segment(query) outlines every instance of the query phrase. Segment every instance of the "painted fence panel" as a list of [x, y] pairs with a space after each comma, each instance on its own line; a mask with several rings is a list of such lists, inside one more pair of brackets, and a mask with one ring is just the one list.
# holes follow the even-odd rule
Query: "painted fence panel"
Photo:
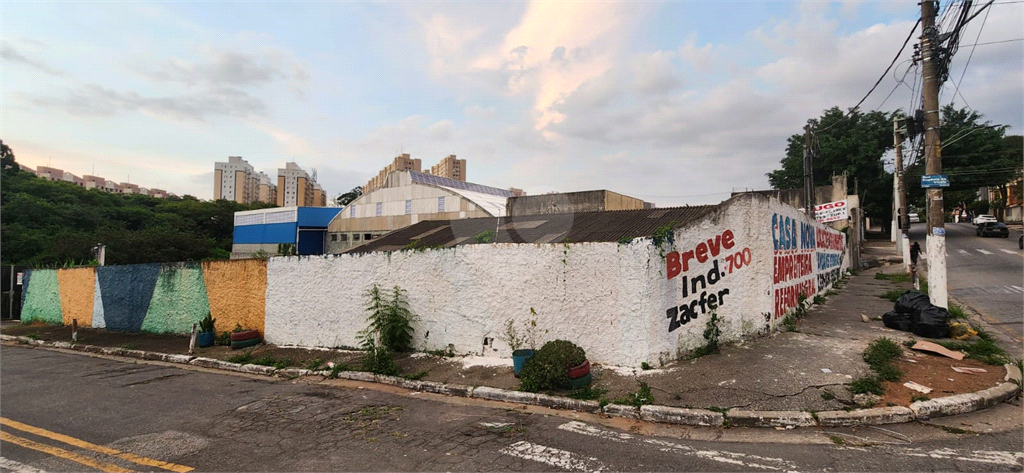
[[160, 271], [160, 264], [142, 264], [138, 265], [114, 266], [98, 267], [97, 272], [97, 277], [102, 295], [103, 314], [106, 329], [129, 332], [137, 332], [141, 330]]
[[63, 323], [63, 316], [57, 274], [56, 270], [32, 270], [28, 272], [29, 278], [23, 281], [24, 286], [23, 305], [21, 318], [22, 322], [32, 322], [36, 321], [57, 324]]
[[79, 326], [86, 327], [92, 326], [95, 280], [95, 267], [82, 267], [78, 268], [58, 269], [57, 274], [62, 311], [62, 321], [64, 325], [72, 325], [72, 320], [77, 319]]
[[[193, 324], [203, 319], [210, 310], [202, 271], [198, 263], [162, 264], [141, 328], [142, 331], [160, 333], [183, 333], [190, 332]], [[219, 330], [224, 331], [223, 326]]]
[[247, 329], [256, 329], [263, 333], [264, 329], [267, 277], [267, 261], [260, 259], [251, 259], [247, 260], [211, 261], [202, 263], [202, 274], [209, 303], [209, 309], [216, 321], [216, 330], [220, 332], [233, 330], [237, 325]]

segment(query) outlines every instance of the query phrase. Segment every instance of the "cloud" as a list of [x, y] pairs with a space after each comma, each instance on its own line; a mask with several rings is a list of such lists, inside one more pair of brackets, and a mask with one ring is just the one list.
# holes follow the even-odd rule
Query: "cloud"
[[31, 103], [41, 107], [60, 110], [76, 116], [112, 116], [121, 114], [142, 113], [159, 117], [167, 117], [179, 120], [203, 121], [212, 116], [232, 116], [242, 118], [266, 114], [266, 106], [262, 101], [243, 92], [228, 88], [223, 88], [203, 93], [193, 93], [181, 95], [157, 96], [145, 96], [133, 91], [121, 92], [95, 84], [88, 84], [76, 89], [66, 91], [64, 97], [54, 97], [36, 96], [29, 99]]
[[0, 42], [0, 59], [13, 63], [22, 64], [26, 65], [48, 74], [56, 76], [61, 76], [64, 72], [50, 67], [46, 64], [42, 62], [29, 59], [17, 51], [6, 42]]

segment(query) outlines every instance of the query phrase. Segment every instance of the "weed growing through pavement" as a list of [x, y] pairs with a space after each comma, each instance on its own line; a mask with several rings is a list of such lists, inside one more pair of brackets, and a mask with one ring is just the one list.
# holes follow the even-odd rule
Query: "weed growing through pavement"
[[868, 376], [857, 379], [850, 383], [849, 388], [852, 393], [856, 394], [869, 393], [879, 395], [884, 395], [884, 388], [880, 382], [885, 381], [897, 381], [905, 374], [891, 362], [902, 355], [903, 350], [897, 342], [886, 337], [882, 337], [871, 342], [861, 355], [863, 359], [876, 374], [872, 376]]
[[615, 399], [613, 402], [617, 404], [630, 405], [639, 408], [643, 405], [648, 404], [652, 404], [654, 401], [653, 395], [649, 386], [645, 381], [638, 381], [638, 389], [636, 392], [628, 393], [625, 397]]
[[897, 289], [890, 289], [878, 297], [885, 299], [887, 299], [893, 302], [897, 301], [906, 291], [901, 290]]
[[916, 394], [911, 396], [911, 402], [926, 401], [931, 399], [926, 395], [920, 394]]
[[949, 314], [952, 319], [967, 319], [967, 316], [962, 307], [956, 304], [950, 303], [948, 309]]
[[316, 359], [311, 360], [305, 365], [305, 369], [312, 371], [317, 371], [323, 363], [323, 360], [322, 360], [318, 358]]
[[835, 399], [836, 397], [835, 395], [832, 391], [828, 389], [824, 389], [821, 393], [821, 398], [826, 401]]
[[909, 274], [905, 273], [885, 273], [879, 272], [875, 274], [874, 279], [879, 280], [886, 280], [894, 282], [912, 282]]
[[653, 366], [646, 362], [647, 361], [641, 363], [641, 369], [644, 370], [649, 370], [653, 369]]
[[1006, 352], [994, 342], [989, 334], [979, 331], [979, 340], [975, 342], [939, 342], [939, 344], [950, 350], [960, 350], [966, 353], [968, 358], [978, 360], [990, 365], [1001, 365], [1010, 362], [1010, 359]]

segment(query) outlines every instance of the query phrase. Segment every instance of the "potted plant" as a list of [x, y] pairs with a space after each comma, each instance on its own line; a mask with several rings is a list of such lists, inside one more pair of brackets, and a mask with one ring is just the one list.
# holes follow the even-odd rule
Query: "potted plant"
[[214, 345], [216, 335], [215, 332], [215, 320], [209, 312], [208, 312], [205, 318], [199, 322], [199, 332], [196, 341], [198, 347], [210, 347]]
[[590, 384], [592, 380], [590, 365], [582, 348], [566, 340], [555, 340], [546, 343], [535, 355], [526, 362], [521, 373], [521, 389], [525, 391], [536, 392], [543, 390], [562, 389], [575, 389], [584, 387]]
[[[521, 334], [515, 325], [514, 320], [510, 318], [506, 322], [504, 330], [501, 339], [507, 343], [512, 350], [514, 376], [519, 377], [525, 362], [535, 354], [535, 349], [537, 325], [536, 319], [532, 319], [528, 322], [524, 323], [525, 329]], [[532, 315], [537, 316], [535, 311], [531, 306], [530, 311]], [[528, 344], [530, 348], [523, 348]]]

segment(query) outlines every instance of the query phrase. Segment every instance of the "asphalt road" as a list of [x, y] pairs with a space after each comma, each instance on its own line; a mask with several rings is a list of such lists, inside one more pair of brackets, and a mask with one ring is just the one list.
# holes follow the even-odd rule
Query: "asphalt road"
[[[947, 283], [950, 295], [979, 312], [992, 327], [1002, 333], [1013, 346], [1020, 346], [1024, 339], [1024, 252], [1018, 246], [1019, 231], [1011, 231], [1011, 238], [981, 237], [976, 235], [976, 227], [969, 223], [946, 223], [947, 267]], [[910, 238], [925, 247], [925, 224], [914, 224], [910, 231]]]
[[1024, 465], [1020, 404], [998, 406], [971, 416], [879, 428], [794, 430], [682, 428], [461, 398], [449, 398], [383, 386], [372, 387], [334, 380], [312, 383], [187, 369], [153, 362], [133, 362], [49, 350], [4, 346], [0, 358], [0, 470], [7, 471], [293, 471], [910, 471], [1020, 471]]

